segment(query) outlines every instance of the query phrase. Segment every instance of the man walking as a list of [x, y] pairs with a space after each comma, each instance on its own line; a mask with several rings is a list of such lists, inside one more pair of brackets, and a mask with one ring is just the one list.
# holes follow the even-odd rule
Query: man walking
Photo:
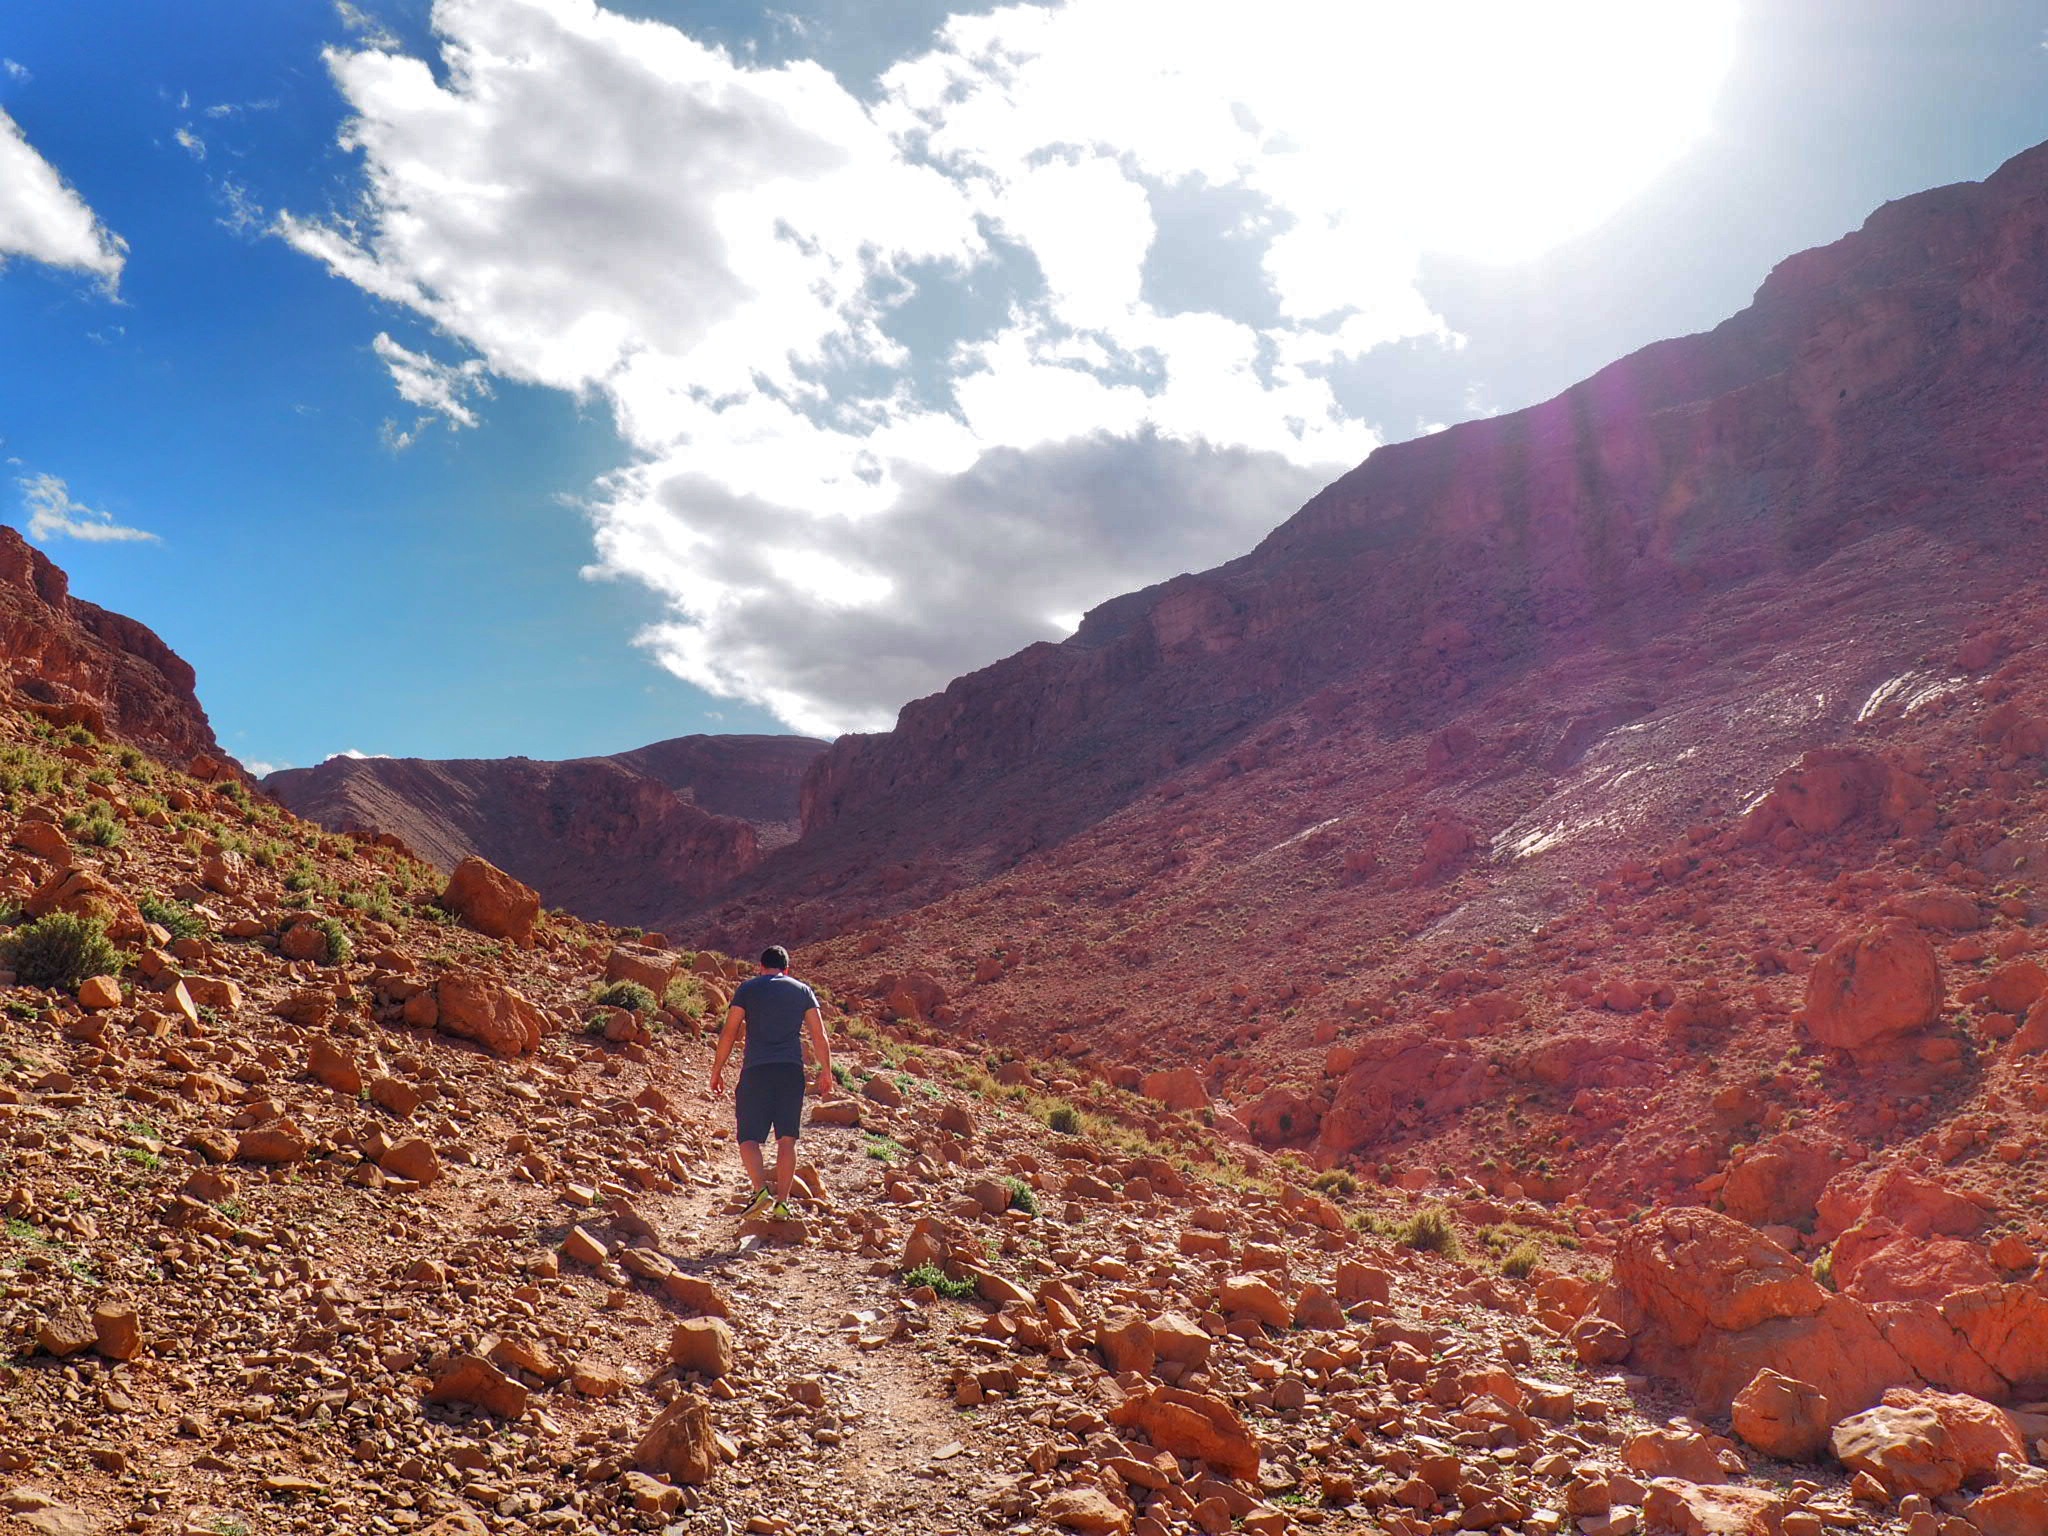
[[722, 1093], [724, 1069], [737, 1040], [745, 1033], [744, 1053], [735, 1096], [735, 1117], [740, 1156], [753, 1188], [742, 1214], [755, 1216], [770, 1199], [764, 1167], [763, 1144], [772, 1130], [777, 1146], [772, 1215], [777, 1220], [788, 1219], [805, 1090], [803, 1037], [807, 1031], [818, 1066], [814, 1085], [819, 1098], [830, 1097], [833, 1087], [829, 1040], [813, 989], [789, 975], [789, 953], [781, 946], [771, 946], [761, 955], [759, 975], [744, 982], [734, 993], [715, 1052], [710, 1082], [713, 1094]]

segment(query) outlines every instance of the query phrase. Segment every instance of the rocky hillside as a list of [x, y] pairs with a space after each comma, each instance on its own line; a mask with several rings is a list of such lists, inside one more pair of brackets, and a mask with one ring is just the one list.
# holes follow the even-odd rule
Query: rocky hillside
[[[705, 1095], [706, 1035], [741, 967], [719, 956], [621, 944], [603, 929], [540, 913], [537, 895], [478, 861], [443, 879], [385, 841], [335, 837], [227, 784], [207, 786], [125, 746], [0, 710], [0, 893], [15, 903], [0, 948], [0, 1531], [186, 1533], [886, 1532], [1040, 1529], [1139, 1536], [1327, 1531], [1900, 1531], [1938, 1496], [1991, 1536], [2034, 1530], [2048, 1503], [2022, 1443], [2048, 1424], [1974, 1397], [1921, 1389], [1865, 1409], [1874, 1376], [1829, 1388], [1754, 1371], [1733, 1414], [1747, 1450], [1613, 1362], [1631, 1347], [1690, 1381], [1721, 1336], [1832, 1313], [1804, 1269], [1768, 1244], [1737, 1273], [1724, 1235], [1659, 1220], [1636, 1228], [1571, 1204], [1457, 1194], [1421, 1167], [1378, 1189], [1228, 1148], [1200, 1123], [1078, 1071], [959, 1050], [947, 1033], [830, 1007], [843, 1095], [813, 1108], [795, 1219], [741, 1222], [724, 1108]], [[2030, 1343], [2006, 1341], [2005, 1367], [2031, 1369]]]
[[[1986, 179], [1887, 204], [1857, 234], [1783, 262], [1747, 309], [1711, 332], [1652, 345], [1538, 407], [1381, 449], [1236, 562], [1105, 603], [1064, 644], [1036, 646], [906, 707], [894, 732], [839, 740], [806, 781], [803, 836], [708, 913], [701, 927], [741, 942], [791, 921], [810, 935], [846, 931], [1020, 867], [1166, 784], [1222, 776], [1276, 733], [1334, 735], [1360, 754], [1427, 741], [1478, 714], [1495, 736], [1520, 732], [1561, 776], [1597, 738], [1652, 706], [1714, 714], [1708, 685], [1746, 654], [1763, 666], [1796, 644], [1855, 648], [1861, 636], [1820, 599], [1839, 579], [1875, 583], [1882, 630], [1865, 652], [1837, 663], [1852, 677], [1893, 665], [1902, 625], [1964, 580], [1972, 604], [2019, 591], [2040, 557], [2039, 493], [2048, 442], [2040, 415], [2048, 284], [2048, 149], [2033, 150]], [[1712, 745], [1732, 787], [1759, 792], [1802, 747], [1849, 724], [1835, 701]], [[1291, 799], [1309, 826], [1355, 808], [1358, 783]], [[1628, 820], [1630, 834], [1657, 841], [1684, 829], [1686, 809]], [[1567, 672], [1574, 691], [1552, 709], [1550, 687]], [[1375, 780], [1375, 801], [1405, 789]]]
[[58, 724], [82, 724], [101, 734], [111, 729], [180, 766], [196, 766], [204, 776], [225, 771], [224, 758], [196, 695], [194, 670], [146, 626], [70, 595], [68, 576], [32, 546], [12, 527], [0, 526], [0, 674], [14, 699]]
[[294, 811], [334, 830], [367, 829], [393, 834], [424, 859], [445, 871], [479, 855], [536, 887], [549, 904], [596, 919], [661, 930], [796, 835], [799, 784], [824, 743], [802, 737], [693, 735], [610, 756], [551, 762], [520, 758], [484, 760], [332, 759], [315, 768], [284, 770], [267, 777], [262, 787]]

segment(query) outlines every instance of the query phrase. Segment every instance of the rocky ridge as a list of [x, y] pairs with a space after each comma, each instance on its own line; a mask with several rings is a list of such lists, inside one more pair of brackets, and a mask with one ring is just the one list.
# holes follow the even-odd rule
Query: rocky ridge
[[[1756, 634], [1854, 649], [1859, 637], [1809, 598], [1843, 567], [1897, 591], [1973, 568], [1980, 602], [2007, 597], [2041, 569], [2037, 488], [2048, 449], [2031, 404], [2043, 384], [2042, 233], [2048, 147], [2018, 156], [1982, 183], [1937, 189], [1884, 206], [1856, 234], [1781, 263], [1747, 309], [1710, 332], [1651, 345], [1545, 404], [1380, 449], [1237, 561], [1105, 603], [1064, 644], [1035, 646], [906, 707], [892, 733], [841, 738], [808, 775], [803, 836], [704, 913], [703, 928], [742, 947], [764, 928], [791, 924], [816, 937], [878, 922], [1052, 854], [1165, 785], [1204, 789], [1263, 740], [1342, 729], [1361, 749], [1429, 740], [1483, 712], [1501, 729], [1549, 735], [1540, 752], [1560, 769], [1647, 707], [1710, 703], [1688, 669], [1757, 648]], [[1728, 771], [1761, 789], [1802, 748], [1848, 724], [1828, 711], [1798, 710], [1732, 741]], [[1851, 663], [1860, 672], [1885, 664], [1906, 605], [1893, 605], [1882, 641]], [[1668, 811], [1621, 828], [1641, 839], [1684, 829]], [[1560, 673], [1575, 686], [1562, 719], [1543, 706]]]
[[804, 737], [693, 735], [614, 755], [555, 762], [528, 759], [442, 760], [337, 757], [314, 768], [282, 770], [266, 777], [263, 788], [296, 812], [333, 830], [369, 829], [394, 835], [430, 864], [450, 871], [466, 857], [481, 856], [537, 888], [548, 904], [601, 920], [658, 929], [705, 901], [796, 835], [800, 776], [825, 744]]
[[206, 777], [231, 770], [196, 697], [194, 670], [145, 625], [72, 596], [66, 574], [11, 527], [0, 526], [0, 673], [17, 703], [60, 725], [82, 724], [102, 735], [110, 729], [181, 766], [196, 767]]

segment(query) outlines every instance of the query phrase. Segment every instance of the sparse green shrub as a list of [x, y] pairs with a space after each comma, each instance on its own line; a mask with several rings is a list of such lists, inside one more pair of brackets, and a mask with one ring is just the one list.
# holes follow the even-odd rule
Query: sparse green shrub
[[89, 813], [74, 812], [64, 818], [65, 829], [81, 841], [91, 846], [107, 849], [117, 847], [122, 842], [124, 834], [122, 827], [105, 806], [95, 806]]
[[1024, 1180], [1012, 1176], [1005, 1181], [1010, 1194], [1009, 1209], [1019, 1210], [1028, 1215], [1035, 1216], [1039, 1214], [1040, 1208], [1036, 1193]]
[[1812, 1260], [1811, 1271], [1816, 1282], [1831, 1292], [1838, 1289], [1833, 1273], [1834, 1265], [1834, 1251], [1832, 1246]]
[[834, 1062], [831, 1069], [836, 1083], [843, 1091], [854, 1092], [858, 1084], [855, 1073], [842, 1062]]
[[114, 973], [121, 963], [100, 919], [56, 912], [16, 931], [4, 945], [6, 959], [22, 985], [73, 990], [89, 977]]
[[1312, 1181], [1311, 1188], [1320, 1193], [1348, 1198], [1355, 1195], [1358, 1189], [1357, 1179], [1347, 1170], [1334, 1168], [1321, 1173]]
[[343, 892], [339, 898], [342, 905], [349, 910], [357, 911], [376, 921], [388, 923], [394, 920], [395, 910], [393, 895], [388, 884], [380, 883], [366, 890], [351, 890]]
[[1526, 1279], [1542, 1261], [1542, 1251], [1534, 1241], [1524, 1240], [1514, 1246], [1500, 1261], [1500, 1270], [1503, 1275], [1516, 1279]]
[[352, 958], [354, 950], [353, 942], [347, 930], [336, 918], [328, 917], [319, 920], [317, 926], [326, 940], [326, 963], [335, 966], [343, 965]]
[[1047, 1107], [1044, 1118], [1048, 1127], [1057, 1134], [1074, 1135], [1079, 1134], [1082, 1128], [1082, 1118], [1080, 1112], [1071, 1105], [1064, 1103], [1055, 1103]]
[[599, 1005], [624, 1009], [636, 1014], [652, 1013], [658, 1004], [650, 989], [639, 983], [628, 980], [618, 980], [601, 986], [593, 994], [592, 1001]]
[[696, 977], [687, 973], [679, 973], [671, 979], [664, 990], [662, 1002], [668, 1011], [680, 1017], [701, 1020], [705, 1014], [708, 1001]]
[[1417, 1212], [1398, 1228], [1397, 1239], [1402, 1245], [1414, 1250], [1435, 1253], [1448, 1258], [1456, 1258], [1462, 1251], [1462, 1246], [1448, 1214], [1441, 1206], [1431, 1206]]
[[928, 1286], [942, 1297], [949, 1299], [962, 1299], [974, 1293], [974, 1280], [966, 1278], [955, 1280], [949, 1277], [934, 1263], [928, 1261], [902, 1274], [904, 1286], [913, 1289]]
[[205, 923], [190, 906], [160, 894], [151, 893], [143, 896], [138, 903], [141, 914], [146, 920], [163, 928], [175, 939], [202, 937], [207, 932]]
[[886, 1136], [878, 1135], [870, 1135], [867, 1139], [865, 1151], [868, 1157], [885, 1164], [894, 1164], [906, 1150], [901, 1144]]

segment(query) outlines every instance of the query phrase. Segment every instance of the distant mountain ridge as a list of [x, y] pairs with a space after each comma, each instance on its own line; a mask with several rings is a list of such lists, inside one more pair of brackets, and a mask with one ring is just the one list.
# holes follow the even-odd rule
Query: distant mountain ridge
[[337, 757], [314, 768], [280, 770], [263, 780], [263, 787], [289, 809], [336, 830], [365, 829], [393, 833], [424, 858], [444, 869], [478, 854], [536, 888], [547, 903], [596, 919], [657, 929], [700, 903], [796, 835], [801, 774], [826, 744], [795, 736], [690, 736], [608, 756], [554, 762], [524, 758], [449, 760]]

